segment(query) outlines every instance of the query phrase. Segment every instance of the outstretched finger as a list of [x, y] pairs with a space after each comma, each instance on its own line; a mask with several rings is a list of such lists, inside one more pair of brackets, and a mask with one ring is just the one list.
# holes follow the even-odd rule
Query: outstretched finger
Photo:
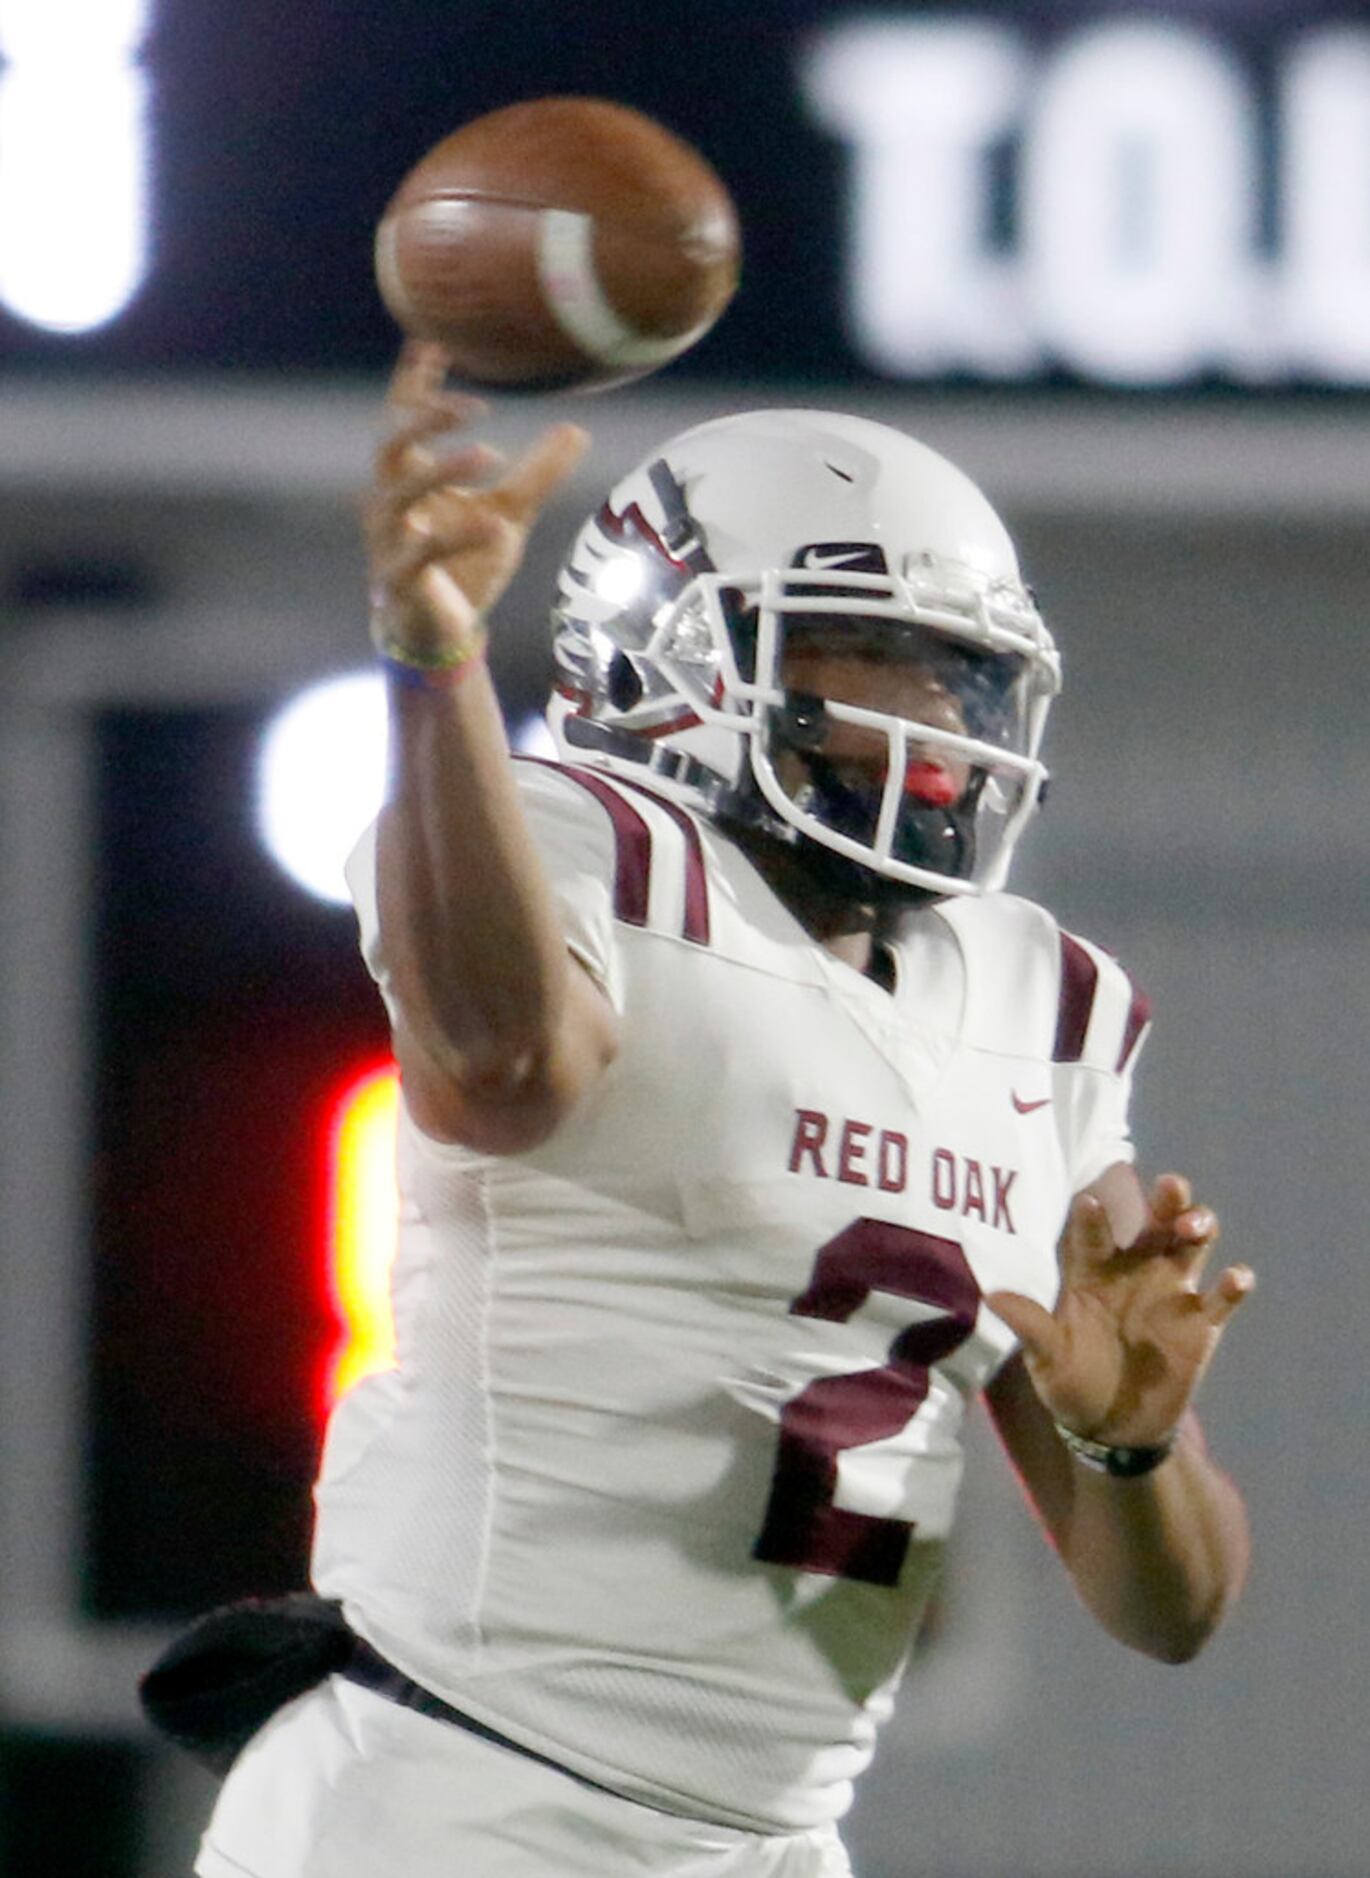
[[1171, 1225], [1171, 1234], [1175, 1239], [1190, 1243], [1204, 1242], [1210, 1245], [1215, 1244], [1220, 1235], [1220, 1224], [1214, 1209], [1203, 1203], [1196, 1203], [1187, 1207], [1174, 1218]]
[[385, 485], [434, 462], [433, 453], [426, 448], [434, 439], [473, 423], [485, 413], [485, 407], [477, 400], [451, 394], [440, 398], [428, 398], [408, 408], [390, 407], [389, 415], [394, 419], [393, 427], [377, 446], [375, 465], [376, 480]]
[[1166, 1173], [1159, 1176], [1153, 1183], [1149, 1198], [1153, 1220], [1166, 1227], [1174, 1222], [1192, 1203], [1192, 1184], [1185, 1176], [1175, 1173]]
[[408, 339], [401, 346], [390, 378], [388, 395], [390, 403], [411, 404], [420, 401], [444, 386], [450, 362], [449, 356], [441, 345], [432, 341]]
[[374, 536], [384, 536], [401, 516], [428, 497], [449, 489], [467, 488], [482, 483], [503, 461], [499, 452], [490, 445], [474, 442], [440, 459], [422, 457], [394, 480], [383, 484], [373, 493], [366, 507], [367, 530]]
[[1237, 1265], [1224, 1269], [1202, 1301], [1205, 1315], [1214, 1328], [1222, 1328], [1255, 1290], [1255, 1275], [1246, 1265]]
[[407, 519], [404, 538], [394, 552], [379, 562], [374, 572], [377, 588], [397, 596], [405, 594], [425, 569], [450, 559], [457, 553], [478, 551], [489, 546], [497, 538], [500, 525], [496, 517], [482, 513], [472, 513], [454, 527], [432, 528], [423, 515], [412, 515]]
[[1213, 1209], [1203, 1204], [1189, 1204], [1171, 1218], [1157, 1219], [1138, 1239], [1135, 1250], [1153, 1257], [1162, 1257], [1192, 1282], [1196, 1281], [1221, 1236], [1220, 1222]]
[[1085, 1282], [1118, 1251], [1109, 1217], [1102, 1201], [1093, 1193], [1079, 1193], [1073, 1200], [1059, 1247], [1059, 1261], [1063, 1285]]
[[584, 456], [590, 441], [588, 433], [576, 424], [562, 423], [549, 429], [516, 461], [492, 493], [502, 513], [519, 524], [528, 524], [560, 484], [567, 478]]
[[1204, 1205], [1197, 1205], [1188, 1208], [1178, 1216], [1171, 1227], [1169, 1248], [1171, 1255], [1184, 1268], [1194, 1271], [1201, 1269], [1221, 1237], [1220, 1223], [1214, 1210]]
[[1053, 1316], [1036, 1301], [1018, 1293], [1000, 1290], [989, 1293], [985, 1299], [986, 1305], [1012, 1330], [1022, 1346], [1026, 1357], [1032, 1364], [1050, 1364], [1060, 1351], [1061, 1331]]

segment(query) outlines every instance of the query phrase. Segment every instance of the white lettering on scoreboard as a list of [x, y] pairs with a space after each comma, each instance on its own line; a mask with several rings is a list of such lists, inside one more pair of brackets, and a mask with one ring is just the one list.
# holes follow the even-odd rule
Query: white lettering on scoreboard
[[[1160, 386], [1212, 375], [1256, 383], [1285, 378], [1370, 385], [1370, 29], [1335, 24], [1300, 29], [1276, 59], [1273, 122], [1265, 122], [1242, 57], [1210, 31], [1170, 20], [1127, 18], [1079, 28], [1042, 52], [1012, 25], [950, 16], [850, 21], [810, 43], [801, 72], [804, 94], [823, 125], [849, 145], [852, 201], [847, 293], [853, 342], [866, 362], [897, 378], [967, 374], [1011, 379], [1056, 366], [1100, 382]], [[993, 242], [995, 155], [1014, 148], [1011, 245]], [[1262, 161], [1276, 157], [1273, 250], [1261, 242]]]

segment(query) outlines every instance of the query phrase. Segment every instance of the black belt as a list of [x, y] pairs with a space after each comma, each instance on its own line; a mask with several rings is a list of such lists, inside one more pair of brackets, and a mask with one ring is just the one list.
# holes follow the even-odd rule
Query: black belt
[[628, 1798], [485, 1725], [413, 1681], [347, 1627], [340, 1602], [299, 1592], [283, 1598], [246, 1600], [205, 1614], [179, 1635], [140, 1681], [141, 1702], [152, 1726], [222, 1776], [249, 1740], [286, 1703], [336, 1673], [386, 1699], [542, 1765], [590, 1789], [624, 1799]]
[[412, 1680], [377, 1652], [368, 1642], [353, 1633], [347, 1660], [334, 1672], [405, 1708], [456, 1727], [492, 1745], [506, 1749], [596, 1791], [627, 1801], [629, 1797], [585, 1776], [481, 1722]]

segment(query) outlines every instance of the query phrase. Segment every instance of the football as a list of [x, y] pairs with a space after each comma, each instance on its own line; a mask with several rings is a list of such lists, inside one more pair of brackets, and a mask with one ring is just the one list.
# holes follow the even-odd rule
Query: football
[[381, 297], [406, 334], [439, 342], [450, 352], [454, 376], [474, 386], [511, 389], [596, 388], [645, 375], [685, 351], [714, 325], [735, 291], [740, 263], [738, 220], [728, 190], [700, 152], [648, 116], [612, 101], [553, 96], [517, 103], [472, 120], [424, 154], [401, 183], [376, 230], [375, 267]]

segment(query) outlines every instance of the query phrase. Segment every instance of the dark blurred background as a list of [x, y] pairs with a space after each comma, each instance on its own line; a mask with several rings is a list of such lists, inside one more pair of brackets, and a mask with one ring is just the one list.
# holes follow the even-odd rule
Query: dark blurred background
[[[1144, 1161], [1190, 1169], [1263, 1282], [1205, 1391], [1205, 1423], [1251, 1502], [1258, 1558], [1247, 1600], [1204, 1660], [1179, 1672], [1124, 1658], [1079, 1613], [979, 1426], [945, 1597], [849, 1827], [862, 1875], [1334, 1878], [1365, 1872], [1368, 1410], [1356, 1377], [1369, 1292], [1357, 1199], [1370, 1002], [1370, 11], [1228, 0], [1163, 7], [784, 3], [696, 6], [241, 0], [10, 0], [0, 13], [0, 1761], [0, 1874], [168, 1878], [187, 1873], [213, 1783], [149, 1740], [134, 1702], [135, 1678], [178, 1621], [214, 1601], [303, 1582], [312, 1475], [338, 1339], [334, 1133], [346, 1097], [384, 1057], [385, 1035], [346, 908], [304, 890], [261, 837], [262, 740], [291, 698], [367, 668], [364, 581], [353, 516], [395, 336], [370, 280], [373, 227], [402, 174], [430, 143], [476, 113], [543, 92], [602, 94], [646, 109], [701, 147], [735, 193], [746, 243], [742, 290], [713, 334], [656, 378], [572, 406], [596, 449], [544, 520], [498, 632], [493, 660], [512, 727], [521, 734], [546, 693], [545, 612], [557, 562], [581, 514], [657, 439], [702, 417], [760, 402], [833, 403], [905, 426], [964, 465], [1004, 511], [1065, 653], [1067, 686], [1049, 737], [1054, 792], [1014, 881], [1124, 958], [1157, 1007], [1136, 1115]], [[494, 433], [515, 445], [561, 405], [511, 397], [492, 411]]]

